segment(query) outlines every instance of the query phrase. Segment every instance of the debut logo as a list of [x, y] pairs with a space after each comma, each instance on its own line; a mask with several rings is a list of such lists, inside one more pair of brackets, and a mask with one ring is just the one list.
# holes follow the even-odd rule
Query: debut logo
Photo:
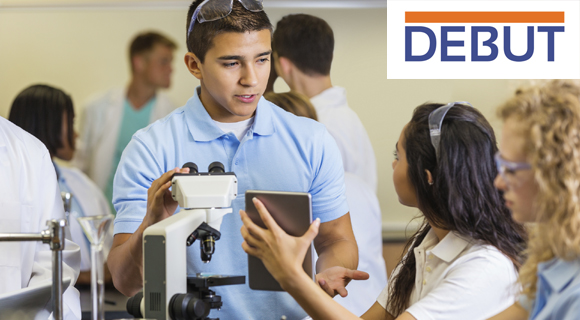
[[387, 79], [580, 79], [580, 0], [507, 0], [503, 1], [461, 0], [389, 0], [387, 4], [387, 28], [386, 32], [387, 50]]
[[[536, 33], [547, 33], [547, 61], [555, 61], [555, 49], [556, 33], [564, 32], [566, 28], [562, 25], [550, 26], [535, 26], [529, 24], [546, 23], [564, 24], [565, 20], [565, 12], [405, 12], [405, 22], [416, 24], [455, 24], [451, 26], [442, 26], [436, 31], [427, 26], [405, 26], [405, 61], [425, 61], [430, 59], [434, 56], [436, 45], [440, 46], [440, 61], [466, 61], [466, 55], [451, 55], [447, 52], [449, 47], [464, 47], [464, 40], [449, 40], [450, 33], [471, 37], [470, 56], [470, 61], [494, 61], [500, 52], [498, 45], [503, 47], [503, 53], [509, 61], [521, 62], [529, 60], [534, 55]], [[504, 23], [508, 24], [517, 23], [527, 24], [527, 34], [526, 39], [527, 45], [525, 53], [520, 55], [514, 54], [511, 48], [512, 31], [510, 26], [505, 26], [501, 29], [490, 25], [471, 26], [466, 34], [466, 26], [456, 25], [468, 23], [479, 24]], [[429, 46], [427, 52], [421, 55], [413, 55], [413, 35], [418, 33], [426, 34], [429, 40]], [[480, 45], [489, 48], [489, 54], [481, 54], [479, 49], [480, 39], [486, 38]], [[503, 44], [496, 43], [499, 32], [503, 32]]]

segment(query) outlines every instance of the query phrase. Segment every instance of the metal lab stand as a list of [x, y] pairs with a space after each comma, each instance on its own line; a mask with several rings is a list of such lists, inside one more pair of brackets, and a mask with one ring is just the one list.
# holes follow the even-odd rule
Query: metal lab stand
[[62, 250], [64, 249], [65, 241], [65, 226], [67, 225], [66, 220], [62, 219], [63, 220], [48, 220], [47, 223], [48, 229], [44, 230], [40, 233], [0, 233], [0, 241], [40, 241], [44, 243], [49, 244], [52, 251], [52, 289], [53, 311], [53, 316], [55, 320], [63, 320], [63, 309], [62, 296], [63, 292], [62, 281]]

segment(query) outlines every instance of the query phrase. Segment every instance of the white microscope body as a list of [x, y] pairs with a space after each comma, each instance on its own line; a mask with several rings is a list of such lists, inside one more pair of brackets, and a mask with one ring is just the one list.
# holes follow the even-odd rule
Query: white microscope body
[[[237, 197], [237, 179], [234, 173], [225, 173], [222, 164], [213, 162], [210, 166], [208, 173], [198, 173], [196, 164], [188, 163], [183, 167], [190, 167], [190, 174], [175, 174], [172, 180], [172, 195], [182, 209], [180, 212], [145, 229], [143, 237], [144, 281], [143, 299], [140, 304], [141, 313], [144, 318], [152, 318], [160, 320], [169, 319], [191, 319], [186, 314], [194, 311], [186, 311], [188, 302], [192, 298], [187, 296], [188, 284], [186, 245], [191, 245], [197, 238], [200, 242], [201, 259], [205, 262], [209, 262], [213, 253], [215, 240], [219, 239], [220, 235], [219, 231], [224, 215], [232, 212], [231, 201]], [[189, 308], [202, 308], [195, 302], [191, 302]], [[199, 315], [202, 320], [207, 314], [203, 311], [204, 315]]]

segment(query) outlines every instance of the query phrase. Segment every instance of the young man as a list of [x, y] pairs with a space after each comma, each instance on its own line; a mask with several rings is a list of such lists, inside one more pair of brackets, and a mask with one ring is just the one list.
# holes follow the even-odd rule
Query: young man
[[345, 171], [353, 173], [368, 183], [372, 190], [376, 193], [377, 189], [377, 176], [375, 155], [368, 136], [356, 113], [348, 106], [345, 89], [331, 84], [330, 71], [333, 57], [334, 43], [333, 31], [326, 21], [314, 16], [303, 14], [287, 15], [277, 23], [273, 38], [273, 45], [275, 65], [277, 74], [287, 83], [291, 90], [301, 93], [309, 97], [316, 110], [320, 122], [324, 124], [337, 143], [341, 153]]
[[[190, 7], [188, 17], [188, 52], [185, 57], [186, 68], [201, 82], [192, 98], [183, 106], [135, 135], [124, 152], [115, 179], [115, 193], [113, 201], [118, 213], [115, 223], [115, 240], [108, 260], [115, 285], [125, 295], [132, 296], [142, 288], [142, 234], [147, 227], [174, 214], [178, 204], [172, 200], [169, 189], [174, 172], [188, 172], [188, 169], [173, 169], [191, 161], [197, 164], [201, 171], [214, 161], [223, 162], [226, 171], [236, 172], [238, 182], [238, 196], [232, 203], [234, 213], [226, 215], [221, 226], [221, 239], [217, 243], [211, 263], [203, 264], [199, 257], [199, 247], [194, 245], [188, 248], [188, 273], [247, 274], [247, 256], [241, 248], [242, 238], [240, 232], [242, 224], [238, 211], [244, 209], [246, 189], [295, 191], [312, 193], [313, 218], [320, 218], [322, 222], [315, 246], [320, 257], [317, 264], [317, 282], [330, 294], [346, 294], [345, 286], [349, 279], [339, 266], [356, 269], [358, 258], [344, 191], [343, 172], [339, 151], [334, 141], [322, 125], [308, 119], [296, 117], [262, 99], [270, 70], [271, 42], [271, 25], [266, 14], [260, 8], [246, 6], [261, 5], [261, 1], [233, 1], [232, 12], [203, 23], [212, 12], [201, 9], [197, 20], [193, 13], [202, 1], [197, 0]], [[288, 294], [282, 292], [252, 291], [247, 284], [215, 288], [224, 303], [220, 312], [213, 310], [210, 316], [225, 319], [279, 319], [283, 314], [289, 319], [299, 319], [307, 315]]]
[[132, 136], [136, 131], [165, 116], [175, 109], [175, 105], [170, 101], [168, 97], [157, 91], [169, 88], [172, 69], [173, 52], [178, 47], [172, 40], [156, 32], [146, 32], [136, 36], [130, 44], [129, 57], [132, 75], [127, 89], [116, 88], [109, 91], [92, 100], [85, 108], [81, 122], [81, 142], [75, 158], [75, 165], [87, 174], [105, 194], [107, 200], [111, 204], [113, 178], [122, 153]]

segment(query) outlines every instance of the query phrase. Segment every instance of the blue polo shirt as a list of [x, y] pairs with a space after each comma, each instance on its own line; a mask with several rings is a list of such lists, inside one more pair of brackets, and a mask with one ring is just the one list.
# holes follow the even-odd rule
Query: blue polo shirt
[[[223, 162], [226, 171], [236, 172], [238, 182], [238, 196], [232, 203], [233, 213], [225, 216], [221, 228], [221, 238], [216, 244], [216, 250], [209, 265], [200, 261], [199, 245], [188, 247], [188, 273], [192, 275], [201, 272], [230, 275], [247, 275], [247, 256], [241, 247], [243, 240], [240, 233], [242, 223], [237, 210], [245, 208], [245, 191], [251, 189], [280, 191], [309, 192], [312, 196], [313, 217], [325, 222], [339, 218], [349, 211], [346, 200], [341, 155], [335, 142], [323, 125], [315, 121], [288, 113], [263, 98], [259, 100], [253, 125], [240, 142], [233, 133], [225, 133], [218, 128], [203, 106], [197, 92], [184, 106], [136, 133], [122, 155], [114, 181], [113, 203], [117, 212], [114, 229], [116, 233], [134, 233], [140, 225], [146, 213], [147, 191], [153, 181], [166, 172], [187, 162], [195, 162], [201, 171], [206, 171], [209, 164], [215, 161]], [[225, 304], [220, 311], [212, 310], [209, 316], [223, 319], [279, 319], [284, 314], [289, 319], [300, 319], [307, 315], [287, 293], [251, 290], [247, 284], [214, 288]]]
[[580, 259], [570, 261], [566, 261], [555, 257], [554, 259], [544, 262], [538, 264], [538, 275], [536, 297], [533, 303], [524, 294], [520, 298], [520, 305], [528, 310], [530, 320], [577, 320], [580, 316]]

